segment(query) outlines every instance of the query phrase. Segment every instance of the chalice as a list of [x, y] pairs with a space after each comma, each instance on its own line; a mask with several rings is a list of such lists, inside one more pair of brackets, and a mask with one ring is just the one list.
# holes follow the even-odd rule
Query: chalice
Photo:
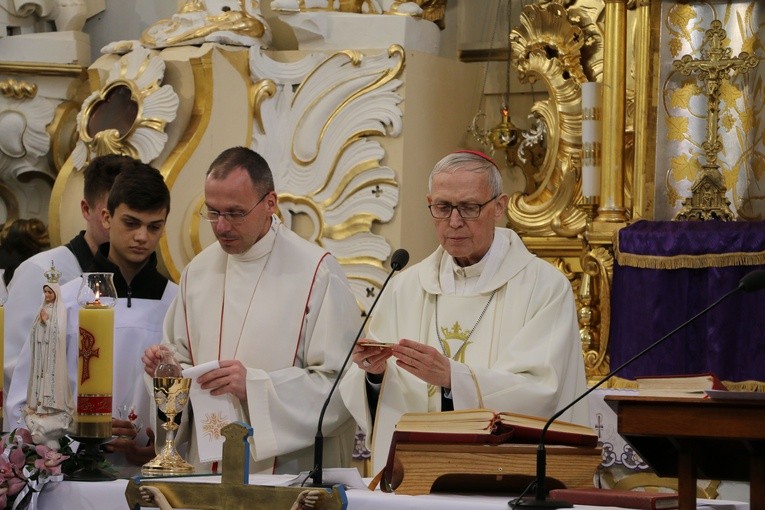
[[147, 475], [187, 474], [193, 472], [193, 467], [180, 456], [174, 445], [175, 432], [178, 428], [174, 418], [181, 412], [188, 402], [191, 379], [179, 377], [153, 377], [153, 384], [155, 401], [159, 410], [166, 415], [166, 422], [161, 425], [166, 432], [164, 445], [156, 457], [142, 466], [142, 474]]

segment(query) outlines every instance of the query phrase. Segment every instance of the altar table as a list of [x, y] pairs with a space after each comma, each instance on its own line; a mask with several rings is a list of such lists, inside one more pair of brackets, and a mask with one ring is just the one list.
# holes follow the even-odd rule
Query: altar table
[[[436, 494], [413, 496], [398, 495], [360, 489], [350, 489], [346, 491], [349, 510], [508, 510], [509, 496], [495, 496]], [[39, 499], [38, 510], [56, 510], [67, 509], [90, 510], [126, 510], [128, 507], [124, 496], [127, 480], [117, 480], [106, 482], [64, 482], [46, 485]], [[699, 500], [699, 509], [720, 510], [749, 510], [748, 503], [716, 500]], [[576, 508], [586, 510], [603, 510], [611, 507], [576, 506]], [[210, 477], [208, 481], [215, 481], [217, 477]], [[263, 477], [257, 479], [262, 483]]]

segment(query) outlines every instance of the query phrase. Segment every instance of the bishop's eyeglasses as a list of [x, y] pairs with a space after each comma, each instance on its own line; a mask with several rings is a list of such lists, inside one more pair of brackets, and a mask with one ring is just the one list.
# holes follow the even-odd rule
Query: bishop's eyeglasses
[[243, 223], [245, 219], [263, 200], [271, 191], [265, 193], [252, 208], [245, 212], [222, 212], [203, 206], [199, 213], [202, 218], [212, 223], [217, 223], [220, 218], [224, 218], [228, 223], [234, 225]]
[[460, 217], [467, 220], [476, 219], [480, 216], [482, 208], [500, 196], [496, 195], [485, 202], [480, 204], [472, 203], [467, 203], [455, 205], [448, 203], [437, 203], [429, 205], [428, 207], [433, 218], [440, 219], [446, 219], [450, 218], [453, 210], [456, 209]]

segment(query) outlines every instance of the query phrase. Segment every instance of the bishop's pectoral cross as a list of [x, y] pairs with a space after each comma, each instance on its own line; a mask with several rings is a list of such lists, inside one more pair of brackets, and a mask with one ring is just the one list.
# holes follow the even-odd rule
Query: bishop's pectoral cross
[[[708, 219], [704, 211], [708, 213], [710, 209], [723, 207], [728, 217], [719, 219], [732, 219], [732, 214], [727, 206], [727, 201], [724, 197], [725, 189], [717, 162], [718, 153], [723, 149], [718, 134], [718, 126], [720, 99], [720, 88], [723, 81], [731, 80], [740, 74], [744, 74], [758, 65], [758, 58], [745, 52], [741, 52], [738, 57], [731, 57], [731, 48], [722, 46], [727, 35], [719, 20], [714, 20], [704, 36], [710, 47], [701, 51], [702, 59], [695, 59], [690, 55], [685, 55], [679, 60], [674, 61], [673, 67], [684, 75], [697, 74], [704, 83], [708, 100], [706, 138], [702, 145], [705, 154], [706, 162], [693, 187], [693, 196], [689, 205], [685, 205], [679, 215], [679, 219]], [[699, 208], [702, 217], [694, 217], [699, 213], [690, 211]], [[717, 193], [717, 197], [710, 197], [710, 193]], [[710, 191], [710, 185], [719, 189]], [[705, 179], [712, 183], [701, 183]]]

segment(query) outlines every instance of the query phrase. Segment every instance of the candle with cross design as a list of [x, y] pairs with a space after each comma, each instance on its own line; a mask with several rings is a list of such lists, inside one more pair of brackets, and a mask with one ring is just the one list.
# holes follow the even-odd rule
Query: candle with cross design
[[[4, 280], [4, 269], [0, 269], [0, 366], [4, 366], [4, 305], [8, 296], [8, 292]], [[5, 430], [1, 427], [3, 426], [2, 416], [3, 412], [4, 394], [4, 381], [0, 378], [0, 429]]]
[[78, 317], [79, 324], [77, 415], [77, 437], [106, 438], [111, 437], [112, 398], [113, 380], [114, 307], [117, 301], [117, 293], [113, 283], [113, 273], [84, 273], [77, 299], [80, 307]]

